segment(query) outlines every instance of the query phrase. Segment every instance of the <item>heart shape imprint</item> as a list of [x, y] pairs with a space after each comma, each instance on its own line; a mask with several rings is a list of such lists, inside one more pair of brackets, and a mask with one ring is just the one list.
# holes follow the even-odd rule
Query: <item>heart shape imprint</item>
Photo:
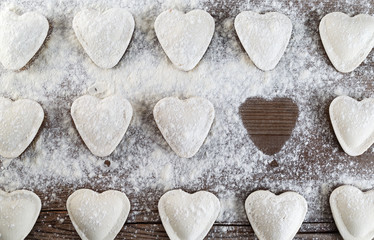
[[90, 9], [84, 9], [76, 14], [73, 20], [73, 28], [79, 41], [93, 62], [98, 66], [102, 68], [112, 68], [119, 62], [127, 48], [131, 39], [135, 25], [134, 19], [131, 13], [124, 9], [120, 8], [112, 8], [102, 13], [98, 11]]
[[0, 98], [0, 155], [6, 158], [10, 158], [10, 159], [18, 157], [30, 144], [36, 135], [44, 119], [44, 113], [42, 108], [36, 101], [25, 99], [18, 100], [13, 102], [12, 100], [5, 98]]
[[283, 14], [275, 12], [271, 12], [264, 14], [259, 14], [255, 12], [246, 11], [240, 13], [235, 19], [235, 23], [234, 23], [236, 31], [241, 42], [248, 55], [256, 66], [261, 70], [266, 71], [274, 69], [280, 60], [285, 51], [290, 39], [292, 30], [292, 23], [290, 19]]
[[330, 205], [334, 220], [340, 233], [345, 240], [370, 240], [374, 238], [374, 191], [363, 192], [357, 188], [349, 185], [346, 185], [339, 187], [333, 191], [330, 197]]
[[329, 108], [329, 112], [332, 125], [337, 138], [341, 146], [346, 153], [352, 156], [358, 156], [365, 152], [374, 142], [374, 99], [370, 98], [365, 99], [359, 102], [347, 96], [339, 96], [332, 101]]
[[115, 149], [122, 139], [127, 130], [133, 115], [133, 110], [131, 105], [128, 100], [119, 95], [113, 95], [103, 99], [89, 95], [84, 95], [73, 102], [71, 109], [71, 114], [76, 127], [79, 133], [86, 145], [93, 154], [100, 157], [104, 157], [110, 155]]
[[9, 193], [0, 191], [0, 227], [1, 239], [23, 240], [30, 232], [35, 224], [40, 212], [41, 208], [41, 201], [39, 197], [34, 193], [26, 190], [19, 190]]
[[[271, 100], [260, 98], [249, 98], [240, 106], [239, 110], [243, 124], [256, 147], [265, 154], [269, 155], [273, 155], [279, 152], [290, 137], [295, 126], [298, 115], [298, 106], [292, 99], [286, 98], [276, 98]], [[259, 116], [263, 116], [260, 119]]]
[[301, 226], [307, 211], [307, 202], [300, 194], [293, 192], [286, 192], [279, 195], [275, 195], [269, 191], [260, 190], [252, 193], [247, 198], [245, 202], [245, 207], [248, 218], [255, 233], [260, 240], [280, 239], [285, 240], [292, 240]]
[[356, 68], [363, 62], [370, 52], [374, 45], [374, 17], [364, 14], [360, 14], [352, 17], [340, 12], [332, 12], [323, 17], [320, 23], [319, 28], [321, 39], [326, 52], [331, 62], [338, 71], [345, 73], [353, 71]]
[[100, 194], [94, 191], [87, 189], [80, 189], [70, 195], [66, 203], [69, 216], [79, 236], [84, 240], [110, 240], [115, 238], [123, 226], [128, 216], [130, 209], [130, 203], [126, 195], [120, 191], [110, 190], [106, 191]]
[[42, 15], [36, 12], [28, 12], [22, 15], [19, 15], [11, 11], [6, 10], [0, 12], [0, 61], [6, 69], [17, 70], [25, 66], [41, 47], [47, 35], [49, 27], [47, 19]]
[[200, 191], [193, 194], [189, 194], [179, 189], [177, 190], [173, 190], [166, 193], [160, 198], [158, 205], [159, 214], [163, 225], [168, 235], [171, 240], [203, 240], [213, 225], [219, 214], [220, 210], [220, 201], [214, 194], [204, 191]]
[[214, 20], [210, 14], [202, 10], [196, 9], [191, 11], [186, 14], [174, 9], [170, 9], [162, 13], [156, 18], [154, 26], [157, 37], [162, 47], [172, 63], [180, 70], [188, 71], [193, 69], [198, 63], [206, 51], [210, 43], [214, 33], [215, 24]]
[[201, 97], [195, 97], [183, 100], [173, 97], [168, 97], [159, 101], [154, 107], [153, 114], [158, 127], [163, 136], [170, 146], [180, 157], [187, 158], [194, 156], [202, 145], [208, 134], [214, 119], [215, 111], [214, 113], [214, 108], [211, 102]]

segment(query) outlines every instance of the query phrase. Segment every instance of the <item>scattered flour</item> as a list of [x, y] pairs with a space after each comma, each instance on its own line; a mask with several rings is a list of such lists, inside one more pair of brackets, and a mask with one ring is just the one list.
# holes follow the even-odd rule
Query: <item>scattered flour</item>
[[[338, 94], [344, 93], [356, 98], [371, 97], [374, 54], [370, 54], [365, 62], [352, 73], [344, 74], [337, 72], [330, 63], [323, 49], [318, 32], [319, 21], [326, 14], [333, 11], [343, 11], [351, 15], [359, 13], [373, 14], [370, 1], [336, 1], [333, 7], [329, 1], [239, 1], [130, 0], [119, 3], [115, 0], [79, 1], [6, 0], [1, 3], [0, 9], [10, 8], [22, 12], [35, 10], [46, 16], [51, 27], [49, 36], [39, 52], [25, 70], [14, 72], [0, 68], [0, 95], [14, 99], [29, 98], [39, 102], [45, 111], [46, 118], [36, 139], [21, 157], [9, 162], [3, 162], [0, 174], [0, 186], [7, 191], [24, 188], [35, 191], [41, 196], [53, 193], [60, 197], [63, 189], [75, 189], [87, 187], [100, 191], [110, 189], [123, 190], [129, 197], [134, 211], [130, 213], [130, 221], [140, 220], [136, 213], [146, 213], [148, 209], [154, 209], [160, 196], [168, 189], [181, 188], [187, 191], [207, 190], [213, 192], [221, 199], [223, 210], [219, 218], [221, 222], [247, 222], [244, 210], [244, 200], [254, 189], [268, 189], [276, 193], [292, 189], [307, 198], [309, 208], [306, 221], [331, 221], [328, 204], [328, 195], [337, 184], [349, 183], [366, 188], [372, 188], [373, 147], [360, 158], [348, 157], [339, 147], [330, 125], [327, 109], [332, 99]], [[75, 99], [86, 93], [88, 88], [95, 84], [102, 84], [126, 96], [133, 106], [134, 116], [126, 135], [112, 155], [102, 158], [94, 157], [83, 143], [73, 124], [70, 114], [70, 106]], [[216, 28], [211, 44], [202, 60], [192, 72], [179, 71], [170, 63], [157, 40], [153, 27], [154, 21], [158, 14], [171, 7], [186, 11], [196, 8], [207, 10], [215, 19]], [[97, 67], [89, 58], [80, 45], [73, 32], [72, 21], [75, 14], [86, 7], [102, 10], [112, 7], [124, 7], [132, 13], [135, 19], [134, 35], [123, 58], [115, 68], [106, 70]], [[152, 110], [157, 101], [168, 96], [185, 97], [200, 96], [212, 102], [215, 107], [216, 116], [211, 131], [199, 152], [191, 159], [178, 158], [162, 137], [153, 119]], [[233, 18], [243, 10], [263, 12], [278, 11], [288, 16], [294, 24], [291, 39], [284, 55], [275, 69], [265, 73], [255, 67], [242, 48], [233, 28]], [[297, 103], [300, 111], [297, 123], [290, 139], [279, 153], [273, 156], [266, 156], [257, 149], [246, 132], [238, 112], [239, 106], [249, 97], [290, 97]], [[59, 207], [64, 208], [66, 199], [55, 197], [44, 201], [44, 207], [48, 208], [57, 201]], [[157, 212], [150, 212], [141, 219], [147, 221], [158, 221]], [[278, 167], [268, 166], [274, 160], [278, 162]]]

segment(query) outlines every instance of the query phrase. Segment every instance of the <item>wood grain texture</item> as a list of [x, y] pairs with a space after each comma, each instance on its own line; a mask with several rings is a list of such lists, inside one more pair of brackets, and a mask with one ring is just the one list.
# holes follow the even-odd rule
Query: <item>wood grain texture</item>
[[[43, 240], [52, 239], [80, 239], [73, 227], [66, 211], [47, 211], [41, 213], [36, 225], [29, 235], [27, 239], [38, 239]], [[116, 238], [117, 239], [142, 239], [146, 240], [157, 239], [169, 239], [161, 223], [129, 223], [127, 222], [122, 229]], [[234, 240], [245, 239], [256, 239], [254, 232], [248, 224], [243, 225], [235, 224], [215, 224], [210, 231], [206, 238], [207, 239], [230, 239]], [[333, 224], [329, 223], [306, 223], [300, 230], [295, 239], [325, 239], [330, 240], [341, 239]]]
[[291, 99], [285, 98], [278, 98], [269, 100], [258, 98], [249, 98], [240, 106], [240, 114], [242, 117], [243, 123], [255, 145], [264, 153], [268, 155], [272, 155], [280, 151], [284, 144], [289, 138], [294, 127], [298, 114], [298, 107]]
[[[271, 101], [256, 98], [247, 100], [240, 110], [241, 115], [251, 137], [259, 149], [269, 154], [273, 154], [280, 150], [284, 143], [289, 138], [297, 116], [298, 108], [290, 99], [279, 98]], [[54, 192], [52, 198], [50, 192], [36, 192], [42, 200], [43, 204], [42, 212], [34, 228], [27, 239], [38, 239], [42, 240], [53, 239], [79, 239], [68, 217], [65, 204], [68, 196], [76, 190], [68, 185], [54, 186], [59, 190]], [[161, 190], [149, 189], [145, 193], [128, 194], [132, 207], [128, 220], [117, 239], [168, 239], [158, 215], [157, 202], [162, 194]], [[330, 240], [341, 239], [333, 222], [329, 208], [325, 207], [321, 211], [321, 216], [311, 216], [302, 226], [295, 239], [323, 239]], [[314, 139], [314, 143], [310, 144], [303, 154], [303, 162], [294, 169], [281, 169], [279, 159], [275, 158], [268, 166], [268, 174], [276, 175], [281, 173], [285, 176], [285, 180], [293, 179], [294, 175], [303, 174], [305, 165], [325, 166], [327, 157], [331, 156], [331, 152], [321, 151], [321, 158], [315, 159], [313, 155], [321, 139]], [[206, 239], [256, 239], [248, 221], [244, 220], [229, 222], [217, 222], [209, 233]], [[324, 9], [310, 8], [306, 6], [300, 7], [300, 11], [309, 12], [309, 20], [305, 23], [308, 31], [318, 36], [318, 26], [321, 16], [333, 11], [346, 11], [345, 5], [337, 1], [326, 3]], [[234, 9], [242, 3], [238, 0], [229, 1], [217, 0], [214, 9], [208, 6], [208, 10], [216, 21], [216, 25], [220, 25], [227, 18], [232, 18], [236, 15], [230, 15], [225, 9]], [[372, 167], [372, 154], [365, 154], [361, 157], [356, 159], [362, 168]], [[327, 118], [317, 120], [329, 125], [327, 107], [332, 98], [330, 97], [321, 102], [320, 107]], [[245, 189], [237, 189], [237, 197], [244, 203], [246, 196], [255, 189], [249, 187]], [[107, 190], [105, 184], [88, 184], [79, 186], [83, 188], [90, 188], [100, 192]], [[322, 44], [318, 40], [317, 44], [321, 50], [317, 53], [324, 57], [324, 63], [332, 67], [323, 49]], [[64, 105], [58, 107], [68, 113], [72, 99], [62, 99], [61, 103], [68, 102]], [[365, 6], [361, 6], [357, 0], [357, 6], [349, 9], [350, 13], [355, 14], [364, 10]], [[44, 128], [52, 128], [59, 123], [46, 122]], [[318, 203], [323, 206], [328, 206], [328, 199], [320, 199]], [[321, 177], [311, 171], [310, 176], [311, 181]], [[343, 154], [336, 140], [332, 144], [339, 150], [337, 154]], [[203, 189], [211, 187], [207, 183], [203, 182], [199, 187]], [[259, 174], [255, 177], [260, 183], [263, 179], [264, 175]], [[327, 167], [322, 170], [328, 172], [333, 171], [332, 167]], [[259, 5], [263, 1], [255, 0], [253, 4]], [[318, 101], [319, 93], [315, 93], [315, 99], [310, 99]], [[332, 129], [330, 125], [327, 134], [332, 135]], [[57, 113], [64, 114], [60, 109], [55, 109]], [[368, 82], [373, 80], [369, 76], [361, 76], [368, 78]], [[143, 117], [152, 119], [151, 114]], [[183, 189], [191, 192], [196, 189]], [[316, 7], [320, 1], [314, 1]], [[238, 12], [232, 11], [232, 14], [238, 14]], [[353, 158], [347, 157], [347, 162]], [[121, 177], [126, 178], [126, 172]], [[365, 91], [370, 92], [372, 87]], [[270, 6], [264, 6], [267, 10]], [[331, 164], [335, 163], [332, 158]]]

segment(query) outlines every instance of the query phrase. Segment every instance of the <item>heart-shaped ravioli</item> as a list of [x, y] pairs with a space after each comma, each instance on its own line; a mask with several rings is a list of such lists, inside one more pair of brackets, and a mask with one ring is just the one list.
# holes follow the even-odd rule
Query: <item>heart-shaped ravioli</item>
[[127, 48], [131, 39], [134, 30], [135, 24], [132, 14], [126, 10], [121, 8], [112, 8], [102, 13], [92, 9], [85, 9], [76, 14], [73, 21], [73, 28], [79, 41], [93, 62], [98, 66], [102, 68], [112, 68], [119, 62]]
[[7, 239], [16, 240], [21, 240], [25, 239], [32, 229], [39, 215], [41, 208], [41, 201], [39, 197], [32, 192], [25, 190], [19, 190], [9, 193], [0, 191], [0, 232], [1, 234], [0, 239], [9, 240]]
[[25, 99], [18, 100], [13, 102], [12, 100], [5, 98], [0, 98], [0, 155], [6, 158], [16, 158], [29, 146], [37, 133], [44, 119], [44, 113], [42, 108], [36, 101]]
[[114, 239], [124, 225], [130, 210], [130, 203], [126, 195], [121, 192], [113, 190], [106, 191], [100, 194], [88, 189], [80, 189], [70, 195], [66, 203], [69, 216], [79, 236], [84, 240], [110, 240]]
[[358, 156], [365, 152], [374, 142], [374, 99], [370, 98], [365, 99], [359, 102], [347, 96], [340, 96], [335, 98], [330, 105], [329, 112], [332, 125], [337, 138], [341, 146], [346, 153], [352, 156]]
[[363, 192], [355, 187], [346, 185], [338, 188], [333, 191], [330, 197], [330, 205], [333, 217], [340, 233], [345, 240], [370, 240], [374, 238], [374, 191]]
[[202, 10], [197, 9], [191, 11], [186, 14], [174, 9], [170, 9], [160, 14], [156, 19], [154, 26], [157, 37], [162, 47], [172, 63], [179, 69], [186, 71], [192, 70], [198, 63], [206, 51], [213, 37], [215, 25], [214, 20], [210, 14]]
[[132, 118], [133, 110], [131, 104], [123, 97], [119, 95], [113, 95], [103, 99], [89, 95], [85, 95], [75, 100], [72, 105], [71, 110], [71, 114], [76, 127], [85, 144], [94, 155], [102, 157], [110, 155], [115, 149], [122, 139], [126, 132]]
[[158, 208], [162, 223], [168, 235], [171, 240], [203, 240], [216, 220], [220, 212], [220, 201], [214, 194], [204, 191], [200, 191], [193, 194], [187, 193], [179, 189], [180, 190], [173, 190], [166, 193], [161, 197], [158, 204]]
[[323, 17], [320, 23], [319, 28], [321, 39], [326, 52], [331, 62], [337, 70], [344, 73], [353, 71], [356, 68], [364, 61], [374, 46], [374, 17], [364, 14], [360, 14], [352, 17], [340, 12], [332, 12]]
[[154, 107], [153, 114], [157, 125], [163, 136], [170, 146], [180, 157], [189, 158], [195, 155], [202, 145], [208, 134], [214, 119], [215, 111], [211, 102], [201, 97], [195, 97], [183, 100], [173, 97], [168, 97], [159, 101]]
[[235, 29], [242, 44], [248, 55], [256, 66], [260, 69], [266, 71], [274, 69], [280, 60], [287, 46], [291, 36], [292, 28], [292, 23], [290, 19], [283, 14], [275, 12], [271, 12], [264, 14], [260, 14], [250, 11], [246, 11], [240, 13], [235, 19]]
[[276, 195], [268, 191], [259, 190], [250, 194], [246, 200], [245, 205], [246, 212], [251, 225], [255, 233], [260, 240], [270, 240], [275, 239], [292, 240], [301, 226], [307, 211], [307, 202], [300, 194], [293, 192], [286, 192], [279, 195]]
[[0, 61], [6, 69], [17, 70], [25, 66], [41, 47], [47, 35], [49, 27], [47, 19], [42, 15], [36, 12], [28, 12], [22, 15], [19, 15], [11, 11], [5, 10], [0, 12]]

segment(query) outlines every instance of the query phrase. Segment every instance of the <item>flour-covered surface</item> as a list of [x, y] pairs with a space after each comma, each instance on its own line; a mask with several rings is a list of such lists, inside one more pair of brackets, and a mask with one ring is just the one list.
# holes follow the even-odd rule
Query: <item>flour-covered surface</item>
[[79, 40], [88, 55], [97, 66], [104, 68], [112, 68], [119, 62], [128, 46], [132, 36], [135, 24], [133, 16], [126, 9], [120, 8], [112, 8], [103, 12], [93, 9], [85, 9], [76, 14], [73, 21], [73, 28], [78, 40]]
[[6, 69], [14, 70], [18, 70], [22, 68], [26, 65], [39, 49], [47, 36], [49, 27], [47, 19], [39, 13], [31, 11], [19, 16], [15, 11], [9, 11], [5, 10], [1, 11], [0, 18], [1, 23], [0, 28], [0, 42], [1, 46], [0, 55], [0, 61]]
[[154, 25], [156, 35], [162, 47], [172, 63], [179, 69], [186, 71], [192, 70], [199, 62], [201, 58], [202, 58], [208, 47], [214, 34], [215, 22], [212, 16], [204, 10], [199, 9], [195, 9], [186, 13], [173, 9], [162, 12], [156, 19]]
[[292, 23], [290, 19], [282, 13], [274, 12], [261, 13], [249, 11], [244, 11], [236, 16], [234, 23], [235, 29], [243, 47], [254, 64], [260, 69], [266, 71], [273, 70], [283, 55], [284, 51], [285, 51], [291, 36], [292, 28]]
[[130, 103], [124, 98], [118, 95], [112, 95], [103, 99], [98, 98], [90, 95], [84, 95], [73, 102], [71, 109], [71, 114], [74, 124], [82, 139], [90, 151], [95, 155], [100, 157], [104, 157], [108, 156], [112, 153], [123, 138], [132, 119], [133, 110]]
[[[25, 98], [33, 99], [41, 104], [46, 114], [45, 120], [36, 139], [21, 157], [10, 162], [3, 160], [0, 176], [0, 186], [5, 190], [24, 189], [33, 190], [41, 197], [43, 204], [42, 214], [36, 227], [50, 237], [46, 228], [52, 232], [71, 233], [70, 238], [77, 237], [71, 225], [66, 219], [65, 200], [76, 189], [87, 187], [97, 191], [112, 189], [120, 190], [126, 193], [132, 206], [127, 223], [155, 223], [144, 229], [152, 236], [164, 236], [157, 210], [157, 201], [168, 189], [181, 188], [189, 192], [208, 189], [221, 200], [222, 211], [218, 219], [219, 223], [236, 224], [248, 224], [244, 209], [244, 199], [256, 189], [268, 189], [276, 193], [291, 189], [306, 197], [309, 209], [305, 222], [333, 222], [328, 203], [329, 194], [335, 186], [342, 184], [353, 184], [364, 189], [373, 187], [372, 171], [374, 151], [372, 147], [360, 157], [350, 157], [342, 151], [334, 135], [328, 116], [328, 105], [337, 94], [347, 94], [358, 99], [372, 96], [372, 81], [374, 56], [370, 53], [365, 62], [350, 74], [339, 73], [331, 64], [323, 48], [318, 31], [319, 21], [326, 14], [333, 11], [343, 11], [351, 15], [362, 13], [373, 14], [372, 1], [247, 1], [150, 1], [130, 0], [118, 5], [118, 1], [79, 1], [16, 1], [1, 2], [1, 10], [9, 7], [20, 12], [36, 10], [46, 16], [51, 28], [45, 44], [24, 70], [16, 72], [0, 69], [0, 91], [2, 96], [14, 99]], [[134, 111], [133, 119], [123, 140], [111, 156], [103, 158], [94, 157], [84, 144], [75, 128], [70, 115], [70, 107], [73, 101], [86, 92], [95, 83], [107, 87], [109, 92], [122, 93], [132, 104]], [[124, 7], [132, 13], [135, 19], [134, 35], [122, 59], [115, 68], [106, 70], [97, 67], [89, 58], [79, 43], [72, 29], [72, 21], [75, 14], [87, 6], [103, 10], [113, 7]], [[215, 18], [216, 28], [212, 41], [202, 60], [193, 71], [187, 72], [176, 69], [167, 58], [156, 38], [153, 25], [158, 14], [171, 7], [186, 11], [196, 8], [204, 9]], [[197, 154], [191, 159], [180, 159], [170, 148], [158, 130], [152, 114], [153, 107], [161, 99], [170, 96], [182, 97], [201, 96], [212, 102], [215, 107], [215, 119], [205, 143]], [[240, 43], [233, 26], [235, 16], [245, 10], [264, 12], [278, 11], [288, 16], [292, 21], [293, 29], [289, 45], [276, 68], [270, 72], [262, 72], [253, 65]], [[256, 148], [244, 127], [239, 112], [239, 106], [249, 97], [285, 97], [293, 99], [299, 107], [299, 116], [290, 139], [279, 153], [272, 156], [266, 156]], [[223, 237], [230, 233], [248, 233], [248, 226], [234, 228], [222, 225], [214, 227], [211, 237]], [[307, 223], [301, 229], [311, 229]], [[34, 237], [38, 239], [38, 233], [34, 231]], [[126, 229], [137, 229], [129, 225]]]
[[172, 97], [161, 99], [154, 107], [153, 114], [155, 121], [160, 131], [167, 142], [177, 155], [183, 158], [189, 158], [195, 155], [203, 144], [208, 134], [214, 119], [214, 107], [209, 100], [199, 97], [195, 97], [182, 100]]
[[245, 202], [245, 207], [250, 223], [256, 234], [261, 239], [293, 239], [302, 224], [307, 211], [307, 203], [303, 197], [297, 193], [293, 192], [286, 192], [279, 195], [275, 195], [268, 191], [259, 190], [254, 192], [249, 195]]
[[331, 195], [330, 200], [331, 207], [333, 215], [340, 233], [346, 239], [373, 239], [374, 235], [374, 226], [372, 222], [373, 217], [368, 213], [374, 211], [374, 192], [372, 191], [363, 192], [355, 187], [346, 185], [344, 185], [334, 190]]
[[347, 96], [341, 96], [334, 99], [329, 108], [329, 112], [332, 125], [337, 138], [343, 150], [348, 154], [352, 156], [358, 156], [365, 152], [374, 142], [374, 99], [370, 98], [367, 98], [359, 102]]
[[70, 195], [66, 204], [70, 219], [82, 239], [114, 239], [121, 229], [127, 218], [130, 208], [130, 204], [129, 200], [125, 194], [121, 192], [113, 190], [109, 190], [99, 194], [98, 193], [88, 189], [81, 189], [76, 191], [71, 195]]
[[200, 191], [190, 194], [179, 189], [175, 190], [169, 191], [161, 197], [158, 205], [161, 221], [167, 233], [171, 240], [188, 239], [202, 239], [206, 236], [219, 214], [220, 210], [220, 203], [218, 198], [211, 193], [204, 191]]

